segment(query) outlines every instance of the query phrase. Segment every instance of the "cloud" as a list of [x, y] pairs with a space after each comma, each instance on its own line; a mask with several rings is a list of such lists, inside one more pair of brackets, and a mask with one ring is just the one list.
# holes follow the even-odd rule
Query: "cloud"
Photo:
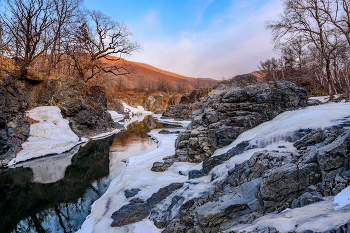
[[154, 9], [147, 11], [142, 17], [142, 26], [149, 29], [151, 28], [155, 28], [155, 27], [159, 26], [160, 19], [159, 18], [159, 11], [155, 9]]
[[[208, 25], [206, 29], [199, 32], [182, 32], [176, 37], [159, 38], [154, 40], [149, 40], [144, 43], [144, 51], [133, 56], [133, 60], [147, 63], [160, 68], [184, 75], [195, 77], [207, 77], [220, 79], [224, 76], [229, 77], [239, 74], [251, 72], [258, 69], [259, 61], [275, 55], [272, 51], [271, 34], [263, 27], [266, 20], [276, 19], [276, 12], [281, 12], [282, 8], [279, 0], [272, 0], [256, 10], [251, 10], [250, 15], [241, 15], [238, 17], [228, 17], [231, 12], [223, 12], [222, 17], [214, 19], [215, 23]], [[252, 5], [247, 6], [243, 6], [244, 1], [238, 1], [241, 2], [240, 7], [252, 7]], [[233, 8], [227, 10], [237, 9]]]

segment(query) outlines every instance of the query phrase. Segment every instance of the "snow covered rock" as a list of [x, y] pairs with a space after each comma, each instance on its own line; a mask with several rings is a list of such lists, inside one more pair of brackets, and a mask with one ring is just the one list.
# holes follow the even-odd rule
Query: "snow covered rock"
[[211, 156], [216, 149], [221, 148], [228, 145], [232, 142], [243, 132], [273, 118], [282, 112], [307, 106], [308, 97], [306, 91], [302, 88], [297, 87], [292, 83], [281, 81], [258, 83], [257, 78], [253, 75], [241, 75], [235, 77], [228, 83], [221, 84], [209, 94], [202, 107], [193, 113], [192, 122], [188, 131], [182, 134], [190, 134], [189, 138], [184, 140], [178, 139], [176, 142], [176, 152], [175, 156], [180, 161], [185, 161], [200, 162]]
[[69, 121], [63, 118], [61, 114], [61, 110], [55, 106], [41, 106], [33, 109], [27, 112], [27, 116], [34, 120], [39, 122], [31, 125], [30, 130], [30, 136], [26, 142], [22, 144], [23, 149], [17, 154], [15, 159], [11, 160], [9, 164], [10, 165], [23, 161], [42, 156], [50, 154], [62, 153], [69, 150], [78, 144], [79, 140], [78, 136], [72, 131], [69, 125]]

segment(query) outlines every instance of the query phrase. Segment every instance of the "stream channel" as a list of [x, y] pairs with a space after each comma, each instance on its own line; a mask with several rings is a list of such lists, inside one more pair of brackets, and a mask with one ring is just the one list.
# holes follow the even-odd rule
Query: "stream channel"
[[0, 170], [0, 228], [2, 233], [13, 232], [56, 232], [69, 233], [77, 231], [90, 212], [91, 206], [107, 189], [110, 182], [122, 172], [126, 165], [123, 161], [128, 158], [157, 148], [157, 144], [146, 134], [156, 128], [164, 127], [151, 116], [146, 116], [143, 121], [129, 124], [126, 131], [103, 139], [90, 141], [85, 145], [75, 147], [69, 152], [58, 155], [53, 155], [18, 164], [17, 167]]

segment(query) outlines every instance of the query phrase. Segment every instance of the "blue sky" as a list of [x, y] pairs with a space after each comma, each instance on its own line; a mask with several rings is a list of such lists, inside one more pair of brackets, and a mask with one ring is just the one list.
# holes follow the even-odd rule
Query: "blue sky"
[[264, 28], [265, 20], [278, 20], [278, 15], [282, 10], [281, 0], [126, 0], [85, 0], [85, 5], [88, 9], [101, 11], [115, 20], [126, 24], [133, 33], [133, 39], [139, 43], [143, 49], [126, 58], [129, 60], [146, 63], [165, 70], [188, 76], [219, 79], [231, 77], [238, 74], [248, 73], [258, 69], [259, 61], [276, 56], [272, 50], [271, 33]]

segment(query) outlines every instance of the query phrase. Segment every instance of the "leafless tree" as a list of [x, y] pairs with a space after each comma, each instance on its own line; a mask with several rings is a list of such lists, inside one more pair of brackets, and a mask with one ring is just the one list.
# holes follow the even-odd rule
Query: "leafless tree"
[[338, 40], [339, 36], [336, 30], [329, 26], [329, 18], [327, 13], [322, 9], [323, 5], [323, 1], [317, 0], [284, 0], [284, 11], [280, 18], [280, 20], [276, 22], [268, 22], [267, 27], [272, 30], [275, 43], [278, 45], [282, 43], [289, 42], [298, 37], [302, 39], [304, 43], [313, 45], [319, 52], [319, 53], [323, 58], [325, 62], [325, 72], [330, 96], [333, 97], [334, 81], [334, 74], [332, 69], [331, 60], [333, 52], [335, 51], [338, 45]]
[[79, 77], [86, 81], [104, 73], [111, 73], [115, 75], [123, 75], [129, 73], [126, 66], [121, 58], [130, 54], [140, 48], [138, 44], [130, 41], [131, 33], [127, 27], [117, 22], [97, 11], [88, 11], [81, 21], [81, 24], [77, 26], [72, 35], [72, 39], [66, 48], [66, 53], [71, 57], [78, 72]]

